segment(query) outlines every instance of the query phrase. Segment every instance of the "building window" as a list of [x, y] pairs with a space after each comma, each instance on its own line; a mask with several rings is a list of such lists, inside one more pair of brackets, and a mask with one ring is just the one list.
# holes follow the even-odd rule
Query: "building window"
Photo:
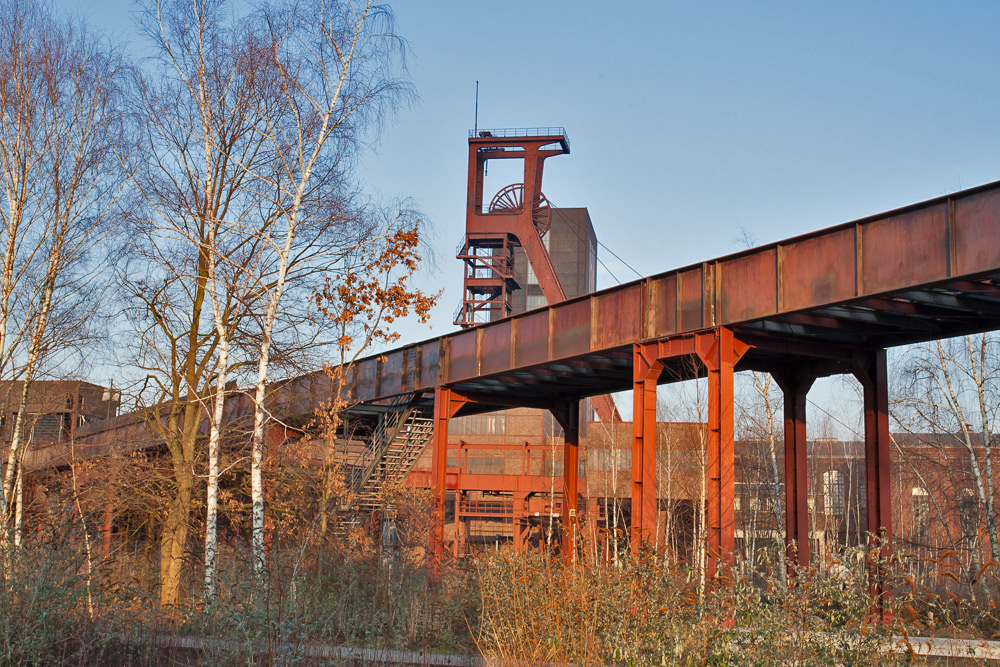
[[470, 474], [493, 475], [500, 475], [504, 474], [504, 460], [501, 458], [487, 457], [471, 457], [467, 459], [467, 468], [466, 472]]
[[588, 468], [594, 471], [631, 471], [632, 462], [631, 459], [632, 453], [631, 449], [590, 449], [587, 454]]
[[32, 443], [54, 443], [59, 442], [68, 437], [67, 431], [68, 425], [67, 415], [60, 413], [54, 414], [26, 414], [29, 438]]
[[531, 310], [544, 307], [547, 305], [547, 301], [544, 295], [530, 295], [526, 297], [526, 310]]
[[837, 470], [831, 470], [823, 473], [823, 488], [824, 508], [827, 516], [843, 516], [845, 508], [845, 485], [842, 473]]
[[505, 431], [505, 413], [497, 413], [460, 417], [451, 419], [449, 425], [449, 433], [456, 435], [503, 435]]
[[962, 523], [966, 530], [969, 531], [979, 526], [980, 514], [979, 510], [980, 508], [979, 500], [974, 490], [970, 488], [963, 488], [958, 495], [958, 506]]
[[915, 538], [922, 538], [926, 536], [927, 530], [929, 525], [930, 511], [930, 499], [928, 491], [921, 487], [913, 487], [911, 497], [911, 509], [913, 530]]
[[[528, 285], [539, 285], [538, 281], [532, 265], [531, 266], [530, 259], [527, 263], [527, 279], [526, 281]], [[551, 234], [548, 232], [541, 237], [542, 243], [547, 252], [550, 250], [550, 242]], [[529, 304], [528, 309], [533, 308]]]

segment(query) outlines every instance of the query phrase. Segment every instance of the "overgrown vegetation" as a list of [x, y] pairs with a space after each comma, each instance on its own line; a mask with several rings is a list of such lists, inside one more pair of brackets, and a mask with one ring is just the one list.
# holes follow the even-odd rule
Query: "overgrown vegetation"
[[[446, 566], [439, 583], [430, 582], [421, 550], [404, 543], [386, 547], [363, 531], [332, 537], [309, 552], [306, 566], [294, 573], [287, 559], [274, 558], [269, 588], [261, 594], [248, 553], [225, 553], [219, 579], [227, 583], [209, 606], [197, 595], [166, 609], [157, 604], [154, 580], [138, 571], [156, 564], [111, 558], [101, 563], [93, 578], [93, 614], [89, 613], [87, 569], [79, 520], [58, 538], [25, 545], [12, 560], [0, 597], [0, 664], [69, 665], [125, 664], [154, 665], [174, 663], [232, 665], [324, 664], [322, 647], [337, 646], [481, 655], [515, 665], [569, 662], [582, 665], [877, 665], [908, 661], [906, 653], [888, 653], [893, 636], [996, 632], [995, 618], [956, 594], [939, 596], [911, 585], [905, 560], [897, 557], [885, 567], [896, 595], [882, 600], [882, 615], [870, 591], [865, 549], [844, 550], [830, 568], [798, 572], [787, 586], [775, 567], [776, 553], [765, 553], [752, 571], [703, 589], [695, 572], [684, 565], [669, 565], [653, 553], [618, 563], [585, 561], [571, 566], [545, 554], [494, 551]], [[197, 572], [193, 569], [190, 584], [197, 586]]]

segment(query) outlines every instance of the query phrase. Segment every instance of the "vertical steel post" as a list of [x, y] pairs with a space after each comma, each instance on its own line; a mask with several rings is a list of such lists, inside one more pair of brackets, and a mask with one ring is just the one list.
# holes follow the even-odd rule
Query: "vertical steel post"
[[[867, 515], [867, 529], [869, 533], [869, 556], [870, 588], [873, 594], [878, 596], [880, 605], [885, 595], [891, 595], [891, 591], [885, 589], [884, 565], [891, 552], [890, 542], [892, 535], [890, 469], [890, 450], [886, 350], [880, 349], [870, 352], [855, 373], [864, 388], [865, 456]], [[871, 555], [876, 551], [880, 554], [879, 564], [871, 560]]]
[[561, 406], [554, 412], [564, 431], [563, 493], [562, 522], [563, 531], [562, 540], [562, 557], [564, 562], [575, 562], [577, 551], [577, 508], [578, 486], [579, 444], [579, 401], [573, 400]]
[[464, 402], [463, 398], [456, 400], [451, 389], [444, 387], [435, 387], [433, 434], [431, 442], [432, 453], [433, 491], [435, 500], [434, 517], [430, 538], [429, 553], [428, 552], [431, 575], [435, 577], [440, 574], [443, 562], [443, 550], [447, 477], [448, 424], [450, 419]]
[[787, 373], [772, 373], [784, 396], [785, 531], [788, 560], [787, 565], [789, 575], [794, 575], [796, 567], [807, 568], [810, 560], [809, 533], [807, 455], [806, 426], [806, 401], [808, 392], [816, 378], [792, 371]]
[[524, 521], [526, 514], [526, 505], [522, 490], [518, 489], [515, 493], [513, 504], [513, 544], [516, 552], [522, 551], [524, 547], [524, 538], [525, 530]]
[[710, 332], [696, 335], [696, 350], [707, 371], [708, 389], [707, 496], [708, 561], [706, 574], [710, 580], [734, 566], [735, 537], [734, 532], [735, 465], [734, 444], [734, 369], [738, 356], [732, 331], [723, 326]]
[[454, 499], [455, 504], [454, 517], [454, 529], [453, 552], [453, 557], [457, 559], [460, 555], [461, 527], [461, 504], [463, 497], [463, 491], [459, 488], [455, 490]]
[[655, 539], [657, 516], [656, 456], [657, 442], [656, 393], [657, 381], [664, 367], [656, 357], [656, 345], [635, 344], [633, 348], [633, 375], [634, 379], [633, 400], [632, 492], [631, 526], [633, 548], [636, 549], [641, 542]]

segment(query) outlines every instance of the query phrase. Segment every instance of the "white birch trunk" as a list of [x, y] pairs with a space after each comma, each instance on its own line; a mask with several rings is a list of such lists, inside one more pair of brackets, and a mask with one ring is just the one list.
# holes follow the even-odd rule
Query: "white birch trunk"
[[[252, 438], [251, 463], [252, 521], [252, 558], [254, 571], [258, 578], [263, 578], [266, 570], [265, 532], [265, 515], [262, 471], [264, 451], [264, 440], [266, 385], [268, 375], [270, 346], [276, 312], [281, 298], [288, 267], [288, 261], [295, 231], [295, 221], [294, 217], [289, 224], [284, 245], [280, 254], [277, 281], [268, 303], [259, 352], [258, 372], [254, 400], [254, 422]], [[300, 199], [296, 197], [296, 208]]]
[[15, 496], [14, 500], [15, 504], [14, 527], [14, 544], [15, 548], [20, 548], [22, 541], [22, 532], [21, 528], [22, 524], [23, 508], [23, 469], [19, 469], [17, 473], [17, 479], [14, 492]]
[[206, 494], [205, 565], [204, 578], [204, 598], [207, 603], [215, 600], [217, 587], [217, 564], [216, 560], [218, 548], [217, 534], [218, 514], [219, 458], [222, 423], [224, 414], [229, 348], [229, 333], [222, 316], [217, 290], [214, 232], [209, 253], [209, 290], [215, 325], [219, 340], [218, 367], [210, 427], [208, 449], [208, 476]]

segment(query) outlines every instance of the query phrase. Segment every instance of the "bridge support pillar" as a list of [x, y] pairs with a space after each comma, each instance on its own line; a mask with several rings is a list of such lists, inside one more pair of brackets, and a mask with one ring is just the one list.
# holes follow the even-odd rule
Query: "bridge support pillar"
[[722, 326], [709, 332], [696, 334], [695, 351], [707, 371], [708, 397], [708, 434], [706, 451], [707, 463], [707, 553], [706, 576], [710, 580], [732, 569], [734, 564], [735, 540], [735, 504], [734, 367], [749, 347], [734, 338], [732, 331]]
[[890, 496], [890, 450], [886, 350], [878, 349], [867, 354], [855, 365], [854, 374], [862, 385], [864, 393], [865, 456], [867, 514], [867, 529], [869, 533], [869, 571], [870, 591], [879, 598], [880, 612], [885, 597], [892, 594], [885, 586], [885, 564], [891, 553], [892, 526]]
[[657, 440], [656, 388], [664, 366], [659, 357], [660, 350], [656, 344], [635, 344], [633, 350], [633, 419], [631, 535], [634, 548], [643, 542], [655, 542], [657, 535], [656, 527], [658, 511], [656, 470]]
[[731, 329], [720, 327], [708, 331], [652, 343], [634, 345], [633, 358], [634, 387], [633, 402], [633, 462], [632, 529], [633, 544], [657, 538], [657, 505], [656, 456], [657, 452], [656, 387], [663, 370], [665, 360], [683, 358], [703, 367], [708, 379], [708, 428], [706, 441], [707, 523], [707, 576], [712, 579], [734, 563], [734, 513], [735, 479], [733, 382], [735, 367], [750, 346], [735, 338]]
[[446, 387], [435, 388], [433, 434], [431, 442], [432, 451], [433, 489], [435, 501], [434, 516], [429, 545], [428, 557], [431, 576], [435, 578], [440, 575], [443, 563], [443, 551], [445, 516], [445, 504], [447, 489], [447, 467], [448, 427], [449, 421], [468, 400]]
[[562, 529], [561, 553], [564, 562], [576, 562], [578, 542], [578, 514], [577, 510], [578, 488], [579, 446], [579, 401], [572, 400], [556, 405], [552, 411], [553, 415], [563, 428], [564, 434]]
[[815, 376], [794, 371], [771, 373], [784, 394], [784, 441], [785, 493], [785, 532], [787, 547], [787, 567], [790, 577], [795, 574], [796, 568], [806, 568], [810, 563], [806, 423], [806, 400], [808, 392], [815, 380]]

